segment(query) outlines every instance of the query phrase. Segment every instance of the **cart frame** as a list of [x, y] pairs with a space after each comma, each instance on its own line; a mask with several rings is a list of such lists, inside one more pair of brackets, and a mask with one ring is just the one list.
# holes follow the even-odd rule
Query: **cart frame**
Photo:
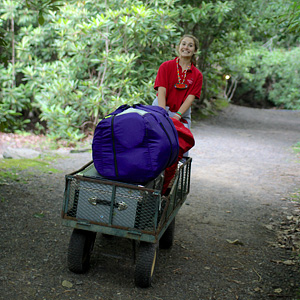
[[[71, 271], [77, 273], [83, 273], [87, 271], [96, 236], [97, 233], [131, 239], [134, 245], [134, 257], [136, 261], [135, 278], [136, 285], [140, 287], [150, 287], [156, 263], [158, 245], [162, 248], [171, 248], [174, 239], [175, 217], [185, 201], [190, 190], [191, 170], [192, 158], [188, 158], [184, 161], [180, 161], [173, 179], [168, 189], [167, 195], [161, 196], [164, 178], [163, 173], [149, 183], [144, 186], [119, 182], [96, 177], [84, 176], [86, 170], [93, 167], [93, 162], [88, 163], [79, 170], [65, 176], [66, 180], [64, 198], [61, 214], [63, 225], [74, 228], [71, 237], [68, 250], [68, 266]], [[95, 222], [94, 212], [98, 209], [105, 209], [105, 221], [99, 223], [99, 214]], [[137, 259], [135, 254], [136, 242], [140, 243]], [[134, 218], [128, 224], [127, 219]], [[94, 196], [101, 194], [102, 198]]]
[[[141, 230], [133, 228], [126, 228], [126, 227], [95, 222], [90, 220], [81, 220], [67, 216], [67, 214], [70, 191], [70, 186], [67, 182], [74, 179], [78, 180], [113, 186], [113, 191], [115, 191], [115, 186], [127, 188], [134, 190], [151, 193], [161, 202], [161, 190], [151, 189], [135, 185], [109, 180], [101, 180], [77, 175], [93, 163], [91, 162], [84, 166], [80, 169], [66, 176], [66, 186], [64, 200], [61, 215], [63, 225], [79, 229], [91, 231], [116, 236], [142, 241], [153, 243], [157, 243], [174, 218], [185, 201], [190, 189], [190, 185], [191, 165], [192, 159], [188, 158], [185, 162], [180, 165], [177, 170], [168, 196], [165, 198], [166, 204], [160, 218], [157, 223], [153, 231]], [[155, 219], [158, 220], [158, 206], [157, 208]], [[111, 214], [113, 213], [111, 209]]]

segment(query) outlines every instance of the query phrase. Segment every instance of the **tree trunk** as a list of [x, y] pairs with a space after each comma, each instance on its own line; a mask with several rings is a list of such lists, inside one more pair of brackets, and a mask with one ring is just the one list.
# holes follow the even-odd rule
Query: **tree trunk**
[[15, 45], [14, 28], [14, 19], [15, 18], [11, 17], [11, 24], [12, 40], [12, 62], [11, 60], [12, 64], [12, 88], [14, 88], [15, 84], [15, 76], [16, 78], [15, 73]]

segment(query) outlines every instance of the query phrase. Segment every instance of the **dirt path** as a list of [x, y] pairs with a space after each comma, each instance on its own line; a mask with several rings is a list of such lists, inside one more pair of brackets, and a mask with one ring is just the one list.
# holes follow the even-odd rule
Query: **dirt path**
[[[176, 218], [175, 244], [172, 249], [159, 251], [157, 268], [152, 288], [144, 289], [135, 288], [133, 279], [134, 267], [131, 258], [131, 242], [120, 239], [106, 240], [98, 234], [92, 258], [90, 271], [84, 275], [77, 275], [68, 271], [65, 257], [72, 229], [60, 226], [60, 214], [64, 185], [64, 175], [80, 167], [91, 159], [91, 153], [70, 154], [68, 158], [58, 161], [53, 165], [63, 173], [36, 174], [21, 173], [26, 180], [0, 185], [0, 220], [1, 224], [0, 251], [0, 299], [48, 299], [69, 299], [128, 300], [132, 299], [175, 300], [230, 300], [299, 299], [294, 294], [300, 290], [298, 266], [294, 264], [294, 253], [279, 246], [277, 236], [280, 226], [299, 215], [298, 205], [287, 200], [287, 196], [299, 187], [300, 166], [299, 160], [290, 147], [300, 140], [300, 112], [254, 109], [231, 106], [217, 117], [193, 124], [193, 130], [196, 140], [196, 146], [190, 153], [193, 158], [192, 171], [192, 186], [190, 195]], [[114, 257], [102, 254], [109, 253]]]

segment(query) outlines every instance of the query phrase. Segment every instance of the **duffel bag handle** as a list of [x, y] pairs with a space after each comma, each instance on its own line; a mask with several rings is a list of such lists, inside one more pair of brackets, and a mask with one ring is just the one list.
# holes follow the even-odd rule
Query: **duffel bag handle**
[[159, 106], [145, 105], [138, 103], [139, 104], [134, 104], [133, 106], [134, 108], [138, 108], [144, 110], [148, 112], [152, 112], [154, 111], [161, 114], [165, 116], [168, 116], [168, 114], [166, 110]]
[[125, 105], [122, 105], [119, 107], [113, 112], [108, 115], [115, 115], [120, 113], [128, 109], [129, 107], [130, 109], [130, 105], [127, 104], [123, 104]]

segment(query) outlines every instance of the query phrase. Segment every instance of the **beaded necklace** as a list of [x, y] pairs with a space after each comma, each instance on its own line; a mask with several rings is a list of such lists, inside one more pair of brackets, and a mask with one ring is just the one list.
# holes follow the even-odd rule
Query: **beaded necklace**
[[173, 86], [178, 89], [185, 89], [189, 86], [188, 85], [184, 83], [186, 78], [187, 72], [189, 69], [190, 71], [191, 65], [189, 65], [187, 69], [183, 71], [184, 77], [182, 83], [181, 81], [179, 69], [179, 59], [177, 56], [176, 61], [177, 73], [178, 79], [178, 83], [177, 83]]

